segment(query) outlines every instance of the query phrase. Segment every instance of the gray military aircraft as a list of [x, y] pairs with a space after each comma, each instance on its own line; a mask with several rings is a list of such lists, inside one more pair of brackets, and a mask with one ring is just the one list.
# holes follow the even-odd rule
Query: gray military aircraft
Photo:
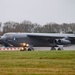
[[[4, 45], [6, 47], [12, 47], [10, 46], [17, 47], [24, 47], [21, 49], [25, 50], [27, 46], [28, 48], [28, 50], [33, 50], [33, 47], [51, 47], [51, 50], [55, 50], [55, 47], [58, 47], [60, 45], [67, 45], [72, 44], [70, 45], [75, 44], [75, 34], [67, 34], [53, 33], [6, 33], [2, 36], [1, 36], [0, 40], [0, 44]], [[59, 50], [61, 50], [60, 46], [58, 49]]]

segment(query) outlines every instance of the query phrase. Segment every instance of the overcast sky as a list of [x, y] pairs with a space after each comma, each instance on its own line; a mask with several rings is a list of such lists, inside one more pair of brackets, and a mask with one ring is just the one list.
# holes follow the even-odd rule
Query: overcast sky
[[52, 22], [59, 23], [75, 23], [75, 0], [0, 0], [0, 22], [5, 22], [10, 21], [21, 22], [25, 20], [28, 20], [32, 22], [33, 23], [44, 24]]

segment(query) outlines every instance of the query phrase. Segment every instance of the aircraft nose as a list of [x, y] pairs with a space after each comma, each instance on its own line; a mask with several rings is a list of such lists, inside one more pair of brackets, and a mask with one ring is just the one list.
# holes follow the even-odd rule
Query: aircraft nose
[[1, 35], [0, 37], [1, 39]]
[[2, 44], [3, 39], [0, 37], [0, 44]]
[[0, 41], [6, 40], [6, 38], [2, 37], [0, 37]]
[[1, 36], [0, 38], [0, 42], [2, 40]]

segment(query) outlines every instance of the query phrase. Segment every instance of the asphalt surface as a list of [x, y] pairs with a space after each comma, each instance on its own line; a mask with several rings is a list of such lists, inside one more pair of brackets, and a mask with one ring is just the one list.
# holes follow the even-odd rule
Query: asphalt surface
[[[34, 47], [34, 51], [35, 49], [36, 51], [39, 50], [51, 50], [51, 47]], [[63, 50], [75, 50], [75, 45], [73, 45], [71, 46], [63, 47]], [[56, 51], [58, 48], [59, 47], [56, 47]]]
[[[51, 50], [51, 47], [34, 47], [34, 49], [35, 51], [44, 51], [47, 50], [50, 51]], [[21, 50], [17, 46], [16, 49], [15, 49], [15, 47], [12, 47], [12, 49], [11, 48], [10, 46], [9, 49], [7, 48], [5, 49], [5, 47], [0, 47], [0, 51], [2, 51], [2, 50]], [[72, 45], [72, 46], [66, 46], [66, 47], [63, 47], [63, 49], [62, 50], [75, 50], [75, 45]], [[58, 47], [55, 47], [57, 51]], [[62, 48], [62, 46], [61, 47]], [[14, 48], [14, 49], [13, 48]]]

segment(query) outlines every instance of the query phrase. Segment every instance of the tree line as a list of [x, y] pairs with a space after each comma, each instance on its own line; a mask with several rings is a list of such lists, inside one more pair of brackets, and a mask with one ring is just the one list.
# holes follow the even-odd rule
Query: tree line
[[33, 33], [61, 33], [59, 32], [68, 33], [73, 33], [74, 30], [75, 32], [75, 23], [65, 23], [61, 24], [53, 23], [53, 22], [45, 24], [46, 25], [42, 25], [35, 23], [33, 23], [29, 21], [26, 20], [20, 23], [11, 21], [5, 22], [3, 25], [0, 21], [0, 35], [1, 35], [8, 32], [20, 32]]

